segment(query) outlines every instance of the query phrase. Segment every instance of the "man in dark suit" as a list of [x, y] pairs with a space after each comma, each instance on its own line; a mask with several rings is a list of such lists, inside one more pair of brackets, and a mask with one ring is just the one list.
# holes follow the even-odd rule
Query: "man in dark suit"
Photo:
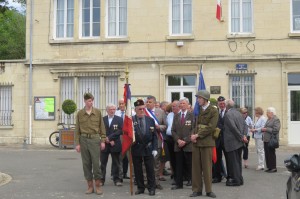
[[108, 115], [104, 117], [103, 116], [103, 120], [105, 125], [106, 133], [106, 138], [105, 142], [106, 146], [104, 150], [101, 151], [100, 161], [101, 163], [100, 169], [101, 169], [102, 176], [101, 179], [103, 185], [105, 181], [106, 172], [106, 168], [109, 154], [111, 154], [112, 162], [112, 172], [113, 180], [116, 186], [122, 186], [122, 184], [119, 173], [120, 161], [120, 155], [122, 148], [120, 137], [121, 133], [122, 135], [123, 119], [120, 117], [115, 115], [116, 107], [116, 106], [112, 104], [108, 104], [106, 108], [107, 113]]
[[180, 99], [180, 100], [181, 113], [180, 112], [174, 116], [172, 128], [172, 136], [174, 140], [175, 159], [176, 163], [175, 170], [176, 175], [175, 179], [176, 185], [171, 188], [172, 190], [179, 189], [183, 188], [183, 169], [185, 165], [188, 182], [187, 186], [191, 186], [192, 152], [192, 147], [191, 136], [194, 130], [193, 126], [194, 117], [192, 113], [187, 110], [190, 101], [186, 98]]
[[132, 146], [131, 149], [134, 171], [138, 189], [135, 193], [136, 195], [144, 193], [145, 187], [142, 165], [143, 161], [146, 169], [147, 181], [147, 186], [150, 196], [154, 196], [156, 187], [155, 183], [154, 164], [154, 157], [157, 156], [157, 140], [155, 128], [155, 123], [153, 119], [145, 115], [144, 108], [145, 108], [143, 100], [139, 100], [134, 103], [136, 114], [133, 118], [133, 123], [135, 135], [135, 141]]
[[229, 178], [227, 179], [226, 186], [238, 186], [243, 185], [244, 181], [242, 175], [242, 162], [241, 158], [242, 148], [247, 141], [247, 126], [244, 119], [239, 111], [234, 108], [234, 101], [230, 99], [225, 101], [226, 105], [227, 113], [225, 114], [224, 123], [225, 132], [224, 133], [224, 144], [228, 159], [227, 163], [228, 163], [227, 167]]
[[227, 158], [227, 154], [224, 147], [224, 116], [227, 111], [226, 108], [225, 99], [223, 96], [219, 96], [217, 100], [218, 104], [219, 117], [217, 126], [220, 130], [220, 132], [219, 137], [215, 140], [216, 144], [217, 156], [217, 161], [213, 166], [213, 179], [212, 183], [217, 183], [221, 182], [223, 177], [226, 177], [226, 173], [222, 158], [222, 153], [224, 153], [226, 164], [227, 165], [228, 165]]
[[156, 179], [156, 188], [162, 190], [163, 188], [160, 184], [160, 175], [162, 172], [163, 167], [165, 159], [161, 157], [165, 155], [164, 148], [166, 148], [163, 138], [166, 133], [166, 117], [164, 111], [159, 108], [155, 108], [156, 100], [157, 99], [153, 96], [148, 96], [146, 102], [147, 112], [151, 118], [153, 118], [155, 122], [157, 140], [158, 142], [158, 154], [154, 159], [155, 181]]

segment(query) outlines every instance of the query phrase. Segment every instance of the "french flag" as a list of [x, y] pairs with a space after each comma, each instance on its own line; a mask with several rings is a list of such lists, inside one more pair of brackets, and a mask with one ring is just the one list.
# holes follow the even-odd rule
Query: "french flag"
[[221, 21], [222, 13], [222, 11], [221, 0], [217, 0], [217, 5], [216, 14], [216, 18], [220, 21]]
[[122, 151], [122, 155], [124, 155], [129, 148], [130, 148], [132, 143], [135, 142], [135, 137], [132, 118], [131, 101], [131, 95], [130, 86], [129, 84], [125, 84], [124, 89], [124, 101], [126, 105], [126, 109], [123, 127], [123, 134]]

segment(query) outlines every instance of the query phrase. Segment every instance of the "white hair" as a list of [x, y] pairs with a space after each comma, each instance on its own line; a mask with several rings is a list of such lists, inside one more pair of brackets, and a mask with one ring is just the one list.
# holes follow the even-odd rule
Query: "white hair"
[[111, 103], [110, 103], [106, 106], [106, 110], [107, 110], [111, 107], [117, 108], [115, 104]]
[[274, 114], [272, 115], [276, 115], [276, 109], [273, 107], [268, 107], [267, 110], [267, 112], [270, 112]]
[[189, 99], [185, 97], [182, 98], [181, 99], [180, 97], [179, 102], [184, 101], [186, 101], [188, 105], [189, 103]]

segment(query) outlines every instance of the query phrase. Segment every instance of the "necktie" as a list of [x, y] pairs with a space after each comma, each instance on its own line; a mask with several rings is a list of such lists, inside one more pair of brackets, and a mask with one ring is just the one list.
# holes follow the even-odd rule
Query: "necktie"
[[144, 130], [143, 119], [141, 118], [139, 118], [139, 122], [140, 128], [143, 134], [144, 134]]
[[181, 124], [183, 125], [185, 120], [184, 113], [182, 113], [181, 120]]
[[222, 119], [223, 117], [223, 111], [225, 110], [221, 110], [220, 116], [221, 116]]
[[124, 120], [124, 111], [122, 111], [121, 114], [122, 119]]

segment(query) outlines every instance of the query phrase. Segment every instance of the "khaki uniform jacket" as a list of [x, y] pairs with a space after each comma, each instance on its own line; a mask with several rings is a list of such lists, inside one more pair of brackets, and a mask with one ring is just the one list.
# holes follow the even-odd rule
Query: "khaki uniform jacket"
[[172, 132], [172, 136], [174, 140], [174, 151], [179, 153], [180, 149], [178, 146], [177, 140], [180, 139], [186, 142], [186, 145], [181, 149], [186, 152], [192, 152], [192, 143], [190, 137], [194, 131], [194, 118], [193, 113], [189, 112], [186, 113], [184, 124], [181, 124], [181, 112], [177, 113], [179, 114], [174, 115], [174, 117], [171, 132]]
[[219, 116], [217, 108], [213, 107], [214, 106], [209, 105], [204, 112], [202, 108], [198, 117], [197, 125], [196, 127], [198, 136], [200, 136], [197, 139], [197, 143], [194, 143], [194, 146], [201, 147], [211, 147], [215, 146], [215, 141], [213, 138], [213, 132], [214, 132], [217, 125], [218, 120]]
[[81, 109], [77, 114], [76, 118], [75, 141], [77, 146], [79, 143], [79, 139], [81, 134], [89, 134], [94, 135], [99, 134], [99, 135], [101, 138], [101, 142], [105, 142], [106, 136], [105, 126], [104, 124], [102, 115], [100, 110], [96, 108], [93, 107], [90, 115], [86, 113], [86, 112], [85, 108]]

